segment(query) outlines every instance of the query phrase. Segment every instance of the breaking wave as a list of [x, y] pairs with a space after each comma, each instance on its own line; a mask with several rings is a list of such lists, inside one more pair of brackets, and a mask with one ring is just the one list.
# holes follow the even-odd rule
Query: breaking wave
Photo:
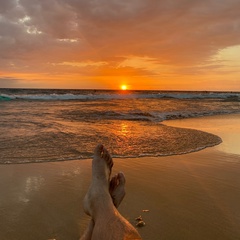
[[240, 92], [176, 92], [148, 91], [133, 91], [121, 92], [117, 91], [89, 90], [39, 90], [19, 89], [14, 91], [10, 89], [0, 89], [0, 101], [13, 100], [42, 100], [46, 101], [63, 100], [93, 100], [124, 99], [165, 99], [163, 98], [170, 99], [168, 98], [177, 99], [219, 99], [233, 101], [240, 101]]

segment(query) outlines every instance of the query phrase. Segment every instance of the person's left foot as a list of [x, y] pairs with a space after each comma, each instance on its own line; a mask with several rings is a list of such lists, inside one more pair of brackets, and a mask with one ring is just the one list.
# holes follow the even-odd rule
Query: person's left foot
[[110, 180], [109, 191], [113, 201], [114, 206], [117, 208], [119, 208], [118, 207], [122, 201], [125, 195], [125, 182], [126, 182], [124, 174], [121, 172], [119, 172], [119, 173], [112, 177], [111, 182]]

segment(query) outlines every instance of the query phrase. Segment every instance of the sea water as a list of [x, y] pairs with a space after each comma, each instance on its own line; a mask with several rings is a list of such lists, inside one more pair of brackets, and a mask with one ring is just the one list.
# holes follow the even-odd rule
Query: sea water
[[99, 143], [103, 143], [114, 157], [132, 158], [146, 156], [161, 156], [186, 153], [198, 150], [221, 143], [221, 139], [214, 135], [192, 129], [184, 129], [166, 126], [162, 123], [165, 120], [198, 117], [210, 115], [240, 113], [240, 92], [208, 92], [144, 91], [123, 91], [89, 90], [9, 89], [0, 89], [0, 163], [18, 163], [59, 161], [77, 159], [83, 159], [92, 157], [94, 147]]

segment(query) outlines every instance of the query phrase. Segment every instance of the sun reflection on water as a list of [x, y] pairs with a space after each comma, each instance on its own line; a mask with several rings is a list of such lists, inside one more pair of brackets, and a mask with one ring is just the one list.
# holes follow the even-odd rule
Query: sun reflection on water
[[121, 130], [120, 131], [121, 135], [126, 136], [129, 134], [129, 128], [127, 124], [125, 123], [121, 123]]

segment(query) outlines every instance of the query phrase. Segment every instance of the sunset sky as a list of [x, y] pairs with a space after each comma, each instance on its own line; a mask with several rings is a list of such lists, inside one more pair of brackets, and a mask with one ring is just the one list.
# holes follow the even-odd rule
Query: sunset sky
[[117, 89], [124, 83], [128, 89], [188, 90], [217, 90], [240, 91], [240, 0], [79, 0], [0, 0], [0, 87], [35, 88]]

